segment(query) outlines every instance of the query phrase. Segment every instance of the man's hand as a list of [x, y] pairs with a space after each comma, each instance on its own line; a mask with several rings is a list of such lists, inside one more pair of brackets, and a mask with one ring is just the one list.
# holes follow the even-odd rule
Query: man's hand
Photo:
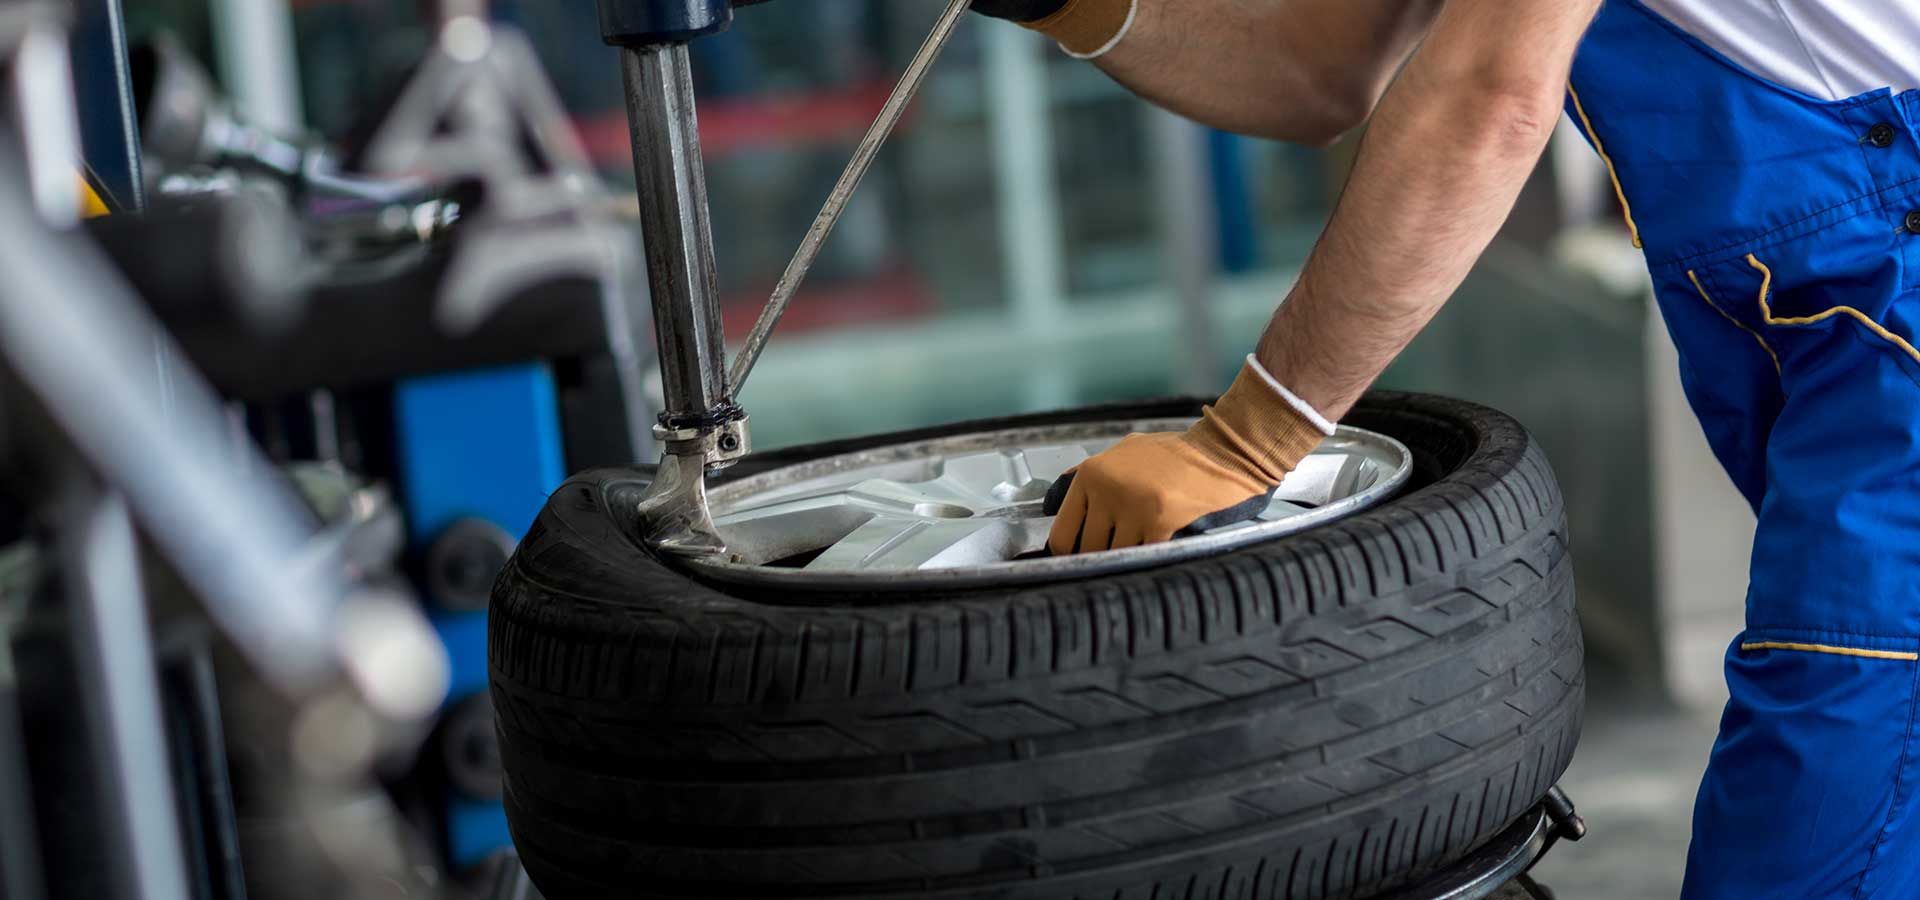
[[[1333, 430], [1331, 425], [1289, 395], [1251, 359], [1233, 385], [1187, 432], [1132, 435], [1068, 473], [1049, 498], [1049, 513], [1058, 515], [1048, 543], [1054, 555], [1116, 549], [1157, 542], [1254, 519], [1267, 507], [1273, 492], [1285, 476]], [[1057, 496], [1060, 484], [1068, 485], [1064, 497]]]

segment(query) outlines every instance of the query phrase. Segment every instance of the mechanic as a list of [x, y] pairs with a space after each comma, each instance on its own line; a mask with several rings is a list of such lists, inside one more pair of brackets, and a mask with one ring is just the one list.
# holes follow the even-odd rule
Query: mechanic
[[1456, 289], [1508, 214], [1565, 105], [1611, 172], [1634, 244], [1644, 249], [1690, 399], [1716, 455], [1758, 514], [1745, 630], [1727, 651], [1728, 706], [1696, 806], [1684, 898], [1920, 898], [1920, 816], [1915, 815], [1914, 729], [1920, 614], [1920, 299], [1920, 3], [1860, 0], [976, 0], [977, 10], [1034, 27], [1153, 102], [1215, 127], [1319, 145], [1368, 119], [1351, 178], [1301, 276], [1232, 386], [1186, 434], [1134, 435], [1075, 471], [1049, 543], [1056, 554], [1160, 542], [1190, 528], [1248, 519]]

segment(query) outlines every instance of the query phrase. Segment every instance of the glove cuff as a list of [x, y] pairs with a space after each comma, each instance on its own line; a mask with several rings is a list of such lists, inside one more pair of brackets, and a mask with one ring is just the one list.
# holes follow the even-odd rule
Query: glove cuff
[[1277, 485], [1334, 430], [1332, 424], [1284, 388], [1251, 357], [1226, 393], [1214, 404], [1205, 409], [1201, 420], [1184, 435], [1187, 441], [1216, 464], [1244, 473], [1270, 485]]
[[1070, 0], [1058, 10], [1045, 18], [1021, 24], [1054, 39], [1069, 56], [1082, 59], [1093, 59], [1105, 54], [1121, 41], [1131, 29], [1137, 13], [1138, 0]]

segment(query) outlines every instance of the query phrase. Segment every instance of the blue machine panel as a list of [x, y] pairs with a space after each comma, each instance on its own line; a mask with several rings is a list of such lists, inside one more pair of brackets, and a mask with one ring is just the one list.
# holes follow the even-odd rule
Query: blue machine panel
[[482, 862], [497, 850], [510, 846], [511, 840], [504, 810], [499, 802], [483, 802], [465, 799], [457, 799], [452, 802], [448, 813], [450, 854], [458, 866], [464, 867]]
[[[540, 362], [409, 380], [395, 387], [395, 410], [403, 507], [407, 518], [409, 541], [416, 553], [424, 553], [448, 527], [463, 520], [480, 519], [497, 526], [516, 539], [525, 533], [547, 498], [566, 476], [556, 387], [550, 369]], [[443, 598], [429, 596], [432, 619], [449, 653], [451, 673], [448, 709], [486, 688], [486, 615], [484, 610], [449, 609]], [[475, 865], [508, 843], [504, 814], [496, 800], [457, 795], [447, 811], [448, 843], [455, 869]]]
[[423, 546], [456, 520], [472, 516], [492, 521], [516, 536], [525, 532], [552, 491], [565, 477], [556, 388], [549, 368], [540, 362], [410, 380], [396, 387], [395, 402], [405, 507], [413, 543]]

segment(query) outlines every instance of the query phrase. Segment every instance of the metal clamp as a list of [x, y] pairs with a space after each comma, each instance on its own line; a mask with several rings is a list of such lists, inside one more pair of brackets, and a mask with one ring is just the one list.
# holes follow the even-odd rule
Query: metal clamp
[[699, 456], [703, 459], [708, 471], [716, 471], [726, 468], [750, 453], [751, 449], [747, 417], [743, 415], [716, 424], [674, 428], [657, 424], [653, 429], [653, 435], [669, 455]]

